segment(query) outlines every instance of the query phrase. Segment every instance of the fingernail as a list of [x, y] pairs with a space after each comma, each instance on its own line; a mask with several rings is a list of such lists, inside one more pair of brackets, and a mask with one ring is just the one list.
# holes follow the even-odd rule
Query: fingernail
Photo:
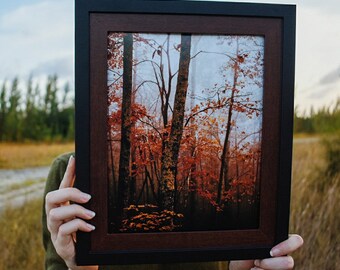
[[270, 251], [270, 255], [273, 257], [277, 255], [278, 253], [279, 255], [279, 250], [277, 249], [273, 249]]
[[86, 211], [86, 215], [92, 218], [95, 216], [95, 212], [94, 212], [90, 210], [86, 210], [85, 213]]
[[92, 225], [87, 223], [88, 224], [86, 224], [88, 228], [92, 230], [92, 231], [95, 230], [95, 226]]
[[74, 158], [72, 154], [69, 158], [68, 164], [70, 164], [70, 163]]
[[254, 261], [255, 266], [260, 266], [260, 261], [258, 259]]
[[91, 199], [91, 195], [89, 194], [84, 193], [83, 192], [82, 197], [84, 200], [85, 201], [87, 201]]

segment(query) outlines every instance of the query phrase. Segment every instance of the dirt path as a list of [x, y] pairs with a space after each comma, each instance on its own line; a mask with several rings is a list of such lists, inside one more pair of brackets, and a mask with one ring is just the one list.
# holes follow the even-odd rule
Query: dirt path
[[45, 180], [47, 178], [49, 167], [38, 167], [36, 168], [28, 168], [17, 170], [0, 170], [0, 212], [2, 212], [6, 207], [11, 206], [16, 207], [20, 206], [29, 200], [36, 198], [42, 197], [43, 195]]

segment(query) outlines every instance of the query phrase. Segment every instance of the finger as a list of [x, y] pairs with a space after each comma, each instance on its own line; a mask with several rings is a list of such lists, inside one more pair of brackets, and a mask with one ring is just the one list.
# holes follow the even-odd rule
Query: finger
[[70, 220], [76, 218], [82, 218], [87, 220], [91, 219], [95, 216], [95, 212], [94, 212], [83, 207], [77, 204], [73, 204], [71, 205], [63, 206], [51, 209], [47, 220], [47, 225], [50, 232], [53, 233], [57, 232], [60, 225], [66, 220]]
[[85, 219], [90, 219], [94, 217], [96, 213], [92, 211], [87, 209], [80, 205], [76, 204], [70, 204], [72, 205], [63, 206], [56, 208], [51, 209], [50, 213], [49, 213], [51, 221], [52, 220], [57, 220], [55, 221], [61, 220], [72, 219], [76, 217], [82, 218]]
[[260, 260], [255, 260], [254, 264], [257, 267], [265, 269], [278, 270], [282, 270], [293, 269], [294, 265], [294, 261], [292, 257], [290, 256], [282, 256], [284, 257], [279, 257], [271, 258]]
[[49, 213], [52, 208], [58, 207], [62, 204], [66, 202], [71, 201], [79, 203], [85, 203], [89, 201], [91, 197], [91, 195], [85, 193], [75, 188], [62, 188], [64, 189], [55, 190], [48, 193], [47, 194], [45, 200], [46, 201], [45, 205], [45, 209], [47, 217], [48, 217]]
[[57, 241], [56, 241], [59, 246], [64, 246], [68, 245], [72, 240], [73, 242], [72, 234], [78, 231], [78, 230], [82, 231], [87, 232], [93, 231], [95, 228], [94, 226], [80, 219], [74, 219], [61, 225], [58, 232]]
[[271, 256], [274, 257], [283, 256], [288, 254], [294, 251], [303, 245], [303, 240], [301, 236], [294, 234], [292, 235], [290, 235], [288, 239], [280, 243], [274, 247], [272, 249], [270, 252]]
[[67, 167], [63, 178], [60, 184], [59, 189], [65, 188], [68, 187], [72, 187], [74, 182], [75, 176], [75, 160], [72, 154], [69, 159]]
[[79, 230], [87, 232], [94, 230], [94, 226], [91, 225], [82, 220], [78, 219], [74, 219], [70, 221], [61, 225], [59, 228], [58, 234], [54, 241], [52, 240], [58, 254], [60, 256], [66, 261], [72, 261], [72, 264], [74, 264], [75, 249], [73, 237], [72, 235], [76, 233]]

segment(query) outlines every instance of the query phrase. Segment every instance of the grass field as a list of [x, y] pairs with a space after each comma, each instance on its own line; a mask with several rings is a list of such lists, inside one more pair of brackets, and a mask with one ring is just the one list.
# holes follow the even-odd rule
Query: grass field
[[[339, 232], [340, 224], [340, 211], [339, 207], [340, 195], [340, 173], [332, 174], [328, 172], [329, 164], [326, 159], [325, 148], [321, 142], [311, 142], [294, 144], [293, 163], [293, 180], [292, 191], [291, 222], [290, 231], [302, 235], [305, 241], [304, 247], [294, 254], [296, 265], [295, 269], [302, 270], [314, 270], [318, 269], [329, 270], [340, 269], [340, 236]], [[3, 247], [0, 256], [0, 270], [17, 269], [43, 269], [43, 251], [41, 243], [41, 200], [27, 203], [22, 209], [7, 209], [0, 220], [0, 246]], [[226, 264], [221, 264], [220, 270], [226, 270]], [[340, 159], [340, 147], [338, 155]]]
[[50, 165], [53, 159], [58, 155], [62, 153], [67, 152], [74, 151], [74, 143], [70, 143], [48, 144], [44, 143], [28, 144], [2, 143], [0, 143], [0, 169], [19, 169], [29, 167], [46, 166]]
[[331, 144], [336, 160], [332, 159], [327, 163], [327, 153], [321, 143], [316, 142], [307, 144], [294, 144], [293, 163], [293, 175], [291, 213], [291, 222], [290, 231], [301, 234], [304, 239], [304, 244], [303, 248], [294, 254], [295, 261], [296, 265], [295, 269], [308, 270], [318, 269], [329, 270], [340, 269], [340, 197], [340, 171], [334, 174], [330, 174], [330, 167], [340, 163], [340, 144]]
[[43, 264], [44, 252], [42, 247], [41, 232], [41, 218], [42, 200], [31, 201], [22, 207], [20, 209], [8, 208], [2, 213], [0, 220], [0, 244], [1, 248], [0, 261], [0, 270], [12, 270], [25, 269], [30, 270], [34, 269], [37, 270], [44, 269]]

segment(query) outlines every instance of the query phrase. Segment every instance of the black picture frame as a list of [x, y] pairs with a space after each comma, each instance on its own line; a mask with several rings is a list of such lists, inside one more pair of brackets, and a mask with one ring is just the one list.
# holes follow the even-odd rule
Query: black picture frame
[[[295, 25], [296, 9], [294, 5], [191, 1], [153, 1], [131, 0], [127, 1], [105, 0], [75, 0], [75, 31], [76, 137], [76, 188], [93, 195], [87, 207], [98, 213], [92, 222], [97, 228], [93, 233], [77, 232], [76, 255], [77, 265], [92, 265], [162, 263], [250, 259], [270, 257], [269, 251], [275, 245], [288, 237], [290, 197], [294, 89], [295, 43]], [[107, 70], [106, 61], [107, 35], [108, 31], [127, 32], [150, 32], [164, 33], [168, 32], [191, 33], [228, 33], [233, 35], [254, 34], [265, 36], [264, 82], [262, 147], [259, 222], [259, 228], [223, 231], [193, 232], [139, 233], [120, 235], [107, 233], [107, 185], [106, 181], [107, 169], [106, 142], [107, 88]]]

